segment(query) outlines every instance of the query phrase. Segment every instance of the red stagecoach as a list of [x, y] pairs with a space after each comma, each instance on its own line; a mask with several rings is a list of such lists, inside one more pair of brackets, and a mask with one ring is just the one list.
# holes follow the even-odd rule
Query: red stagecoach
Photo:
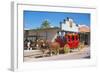
[[59, 43], [61, 48], [65, 46], [66, 44], [68, 48], [69, 46], [69, 49], [77, 49], [79, 45], [79, 34], [77, 33], [66, 33], [65, 35], [61, 36], [56, 36], [58, 37], [54, 40]]

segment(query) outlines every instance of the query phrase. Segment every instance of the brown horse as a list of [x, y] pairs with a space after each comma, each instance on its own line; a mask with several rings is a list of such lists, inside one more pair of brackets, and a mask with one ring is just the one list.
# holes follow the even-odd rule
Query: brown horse
[[59, 54], [60, 44], [59, 43], [55, 41], [56, 42], [51, 42], [47, 40], [39, 40], [39, 43], [38, 43], [44, 55], [47, 55], [49, 52], [50, 57], [52, 54], [57, 54], [55, 55]]
[[50, 55], [52, 56], [53, 53], [57, 55], [58, 53], [59, 55], [60, 44], [57, 42], [53, 42], [49, 44], [50, 46], [49, 50], [50, 48]]

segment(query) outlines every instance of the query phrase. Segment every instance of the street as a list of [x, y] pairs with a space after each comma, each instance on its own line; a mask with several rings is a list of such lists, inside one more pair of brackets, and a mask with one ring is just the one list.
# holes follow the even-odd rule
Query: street
[[[90, 58], [90, 47], [85, 47], [85, 48], [83, 48], [82, 50], [79, 51], [76, 51], [71, 53], [66, 53], [66, 54], [53, 55], [53, 56], [50, 56], [49, 57], [47, 56], [47, 57], [43, 57], [40, 54], [42, 54], [43, 53], [38, 50], [38, 57], [36, 58], [36, 57], [34, 57], [36, 54], [35, 54], [36, 52], [34, 52], [34, 55], [32, 55], [33, 53], [31, 50], [30, 53], [27, 52], [27, 53], [24, 52], [24, 60], [25, 62], [34, 62], [34, 61], [50, 61], [51, 60], [51, 61], [55, 61], [55, 60], [71, 60], [71, 59], [84, 59], [85, 58], [87, 59], [87, 58]], [[26, 56], [29, 55], [29, 56]], [[38, 58], [39, 57], [39, 58]]]

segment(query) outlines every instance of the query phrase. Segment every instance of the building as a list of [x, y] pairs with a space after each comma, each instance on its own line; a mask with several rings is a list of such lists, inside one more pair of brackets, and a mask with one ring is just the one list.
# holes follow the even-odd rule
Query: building
[[25, 30], [24, 33], [24, 39], [26, 39], [30, 40], [35, 41], [39, 39], [45, 40], [49, 40], [49, 41], [53, 42], [57, 36], [57, 32], [60, 31], [60, 28], [56, 27], [52, 27], [54, 28], [49, 28], [37, 29]]
[[83, 42], [84, 42], [85, 45], [90, 45], [90, 28], [88, 26], [84, 25], [79, 25], [79, 29], [78, 27], [80, 37], [80, 41]]
[[73, 20], [73, 19], [67, 17], [67, 19], [64, 19], [64, 21], [60, 23], [61, 29], [63, 31], [76, 32], [78, 32], [78, 27], [74, 21]]

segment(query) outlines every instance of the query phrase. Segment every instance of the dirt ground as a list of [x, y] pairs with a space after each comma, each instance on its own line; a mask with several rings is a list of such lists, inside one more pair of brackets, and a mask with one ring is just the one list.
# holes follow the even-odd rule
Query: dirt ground
[[64, 60], [77, 59], [89, 59], [90, 57], [90, 47], [88, 46], [89, 47], [84, 47], [83, 49], [79, 51], [75, 50], [74, 52], [64, 54], [54, 55], [50, 56], [48, 55], [44, 57], [42, 55], [43, 53], [39, 50], [30, 50], [24, 51], [24, 62], [28, 62], [41, 61], [48, 61], [52, 60], [50, 61], [57, 60]]

